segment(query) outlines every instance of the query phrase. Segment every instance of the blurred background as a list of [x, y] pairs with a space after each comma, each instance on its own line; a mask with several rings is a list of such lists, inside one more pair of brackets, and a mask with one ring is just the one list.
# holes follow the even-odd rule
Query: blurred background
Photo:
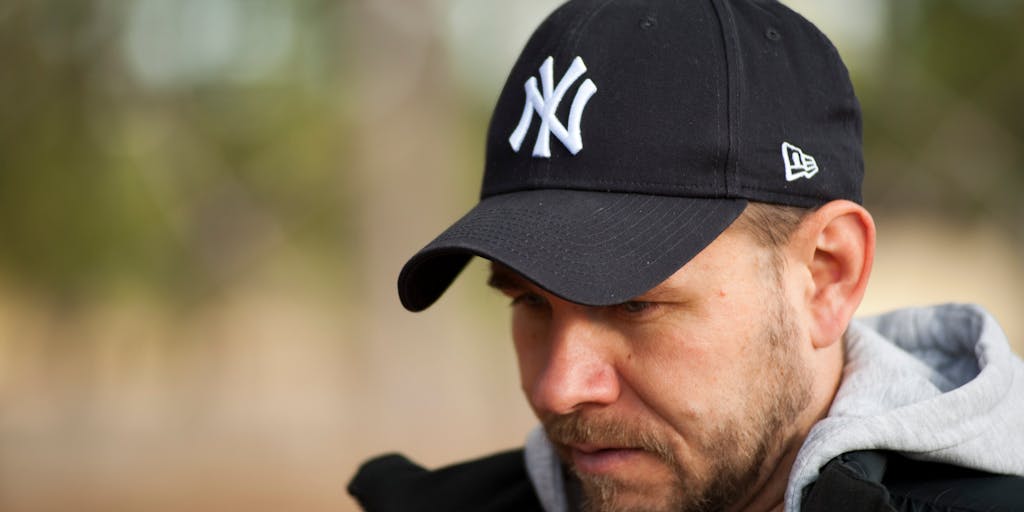
[[[475, 203], [487, 118], [508, 70], [532, 29], [558, 2], [551, 0], [5, 0], [0, 8], [0, 511], [355, 510], [343, 488], [361, 459], [398, 449], [431, 466], [518, 445], [533, 422], [519, 392], [502, 299], [485, 289], [483, 266], [476, 262], [433, 309], [415, 316], [400, 309], [393, 283], [404, 260]], [[1024, 41], [1024, 2], [1014, 0], [788, 1], [830, 35], [848, 63], [865, 112], [866, 204], [877, 216], [880, 243], [875, 273], [862, 313], [942, 301], [978, 302], [997, 314], [1021, 353], [1024, 226]]]

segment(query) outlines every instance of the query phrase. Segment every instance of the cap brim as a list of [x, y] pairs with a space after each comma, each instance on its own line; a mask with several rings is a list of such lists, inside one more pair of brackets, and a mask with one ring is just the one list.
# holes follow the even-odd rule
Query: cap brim
[[398, 288], [402, 306], [411, 311], [422, 311], [439, 298], [474, 255], [501, 263], [553, 294], [576, 303], [599, 306], [621, 303], [644, 293], [668, 278], [708, 245], [738, 217], [748, 202], [742, 199], [668, 197], [644, 194], [610, 193], [547, 189], [508, 193], [486, 198], [447, 230], [408, 261], [399, 275]]

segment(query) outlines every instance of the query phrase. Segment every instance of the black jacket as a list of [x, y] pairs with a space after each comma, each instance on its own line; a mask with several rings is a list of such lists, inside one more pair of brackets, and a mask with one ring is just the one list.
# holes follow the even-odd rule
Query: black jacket
[[[858, 512], [919, 512], [1024, 511], [1024, 478], [991, 474], [942, 464], [917, 462], [892, 453], [863, 451], [841, 455], [823, 467], [819, 478], [804, 491], [801, 511]], [[347, 491], [369, 512], [464, 511], [487, 512], [520, 512], [543, 511], [527, 475], [522, 450], [514, 450], [432, 471], [427, 470], [396, 454], [379, 457], [364, 464], [350, 483]]]
[[482, 512], [543, 511], [527, 475], [522, 450], [514, 450], [432, 471], [427, 470], [398, 454], [385, 455], [363, 464], [347, 489], [367, 512], [417, 512], [471, 511]]

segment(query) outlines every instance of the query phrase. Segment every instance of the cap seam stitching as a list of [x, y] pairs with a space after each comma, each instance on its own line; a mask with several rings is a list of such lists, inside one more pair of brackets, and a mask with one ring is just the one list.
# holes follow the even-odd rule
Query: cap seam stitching
[[[722, 47], [724, 64], [725, 110], [724, 114], [726, 126], [724, 135], [727, 143], [727, 148], [724, 161], [722, 165], [722, 185], [727, 195], [729, 190], [729, 170], [733, 156], [732, 116], [733, 116], [732, 99], [733, 81], [731, 75], [732, 64], [730, 51], [731, 43], [725, 20], [725, 6], [722, 2], [711, 0], [710, 3], [719, 28], [719, 36]], [[722, 116], [716, 116], [717, 131], [721, 136], [723, 132], [721, 128]], [[722, 94], [719, 90], [715, 92], [721, 98]]]

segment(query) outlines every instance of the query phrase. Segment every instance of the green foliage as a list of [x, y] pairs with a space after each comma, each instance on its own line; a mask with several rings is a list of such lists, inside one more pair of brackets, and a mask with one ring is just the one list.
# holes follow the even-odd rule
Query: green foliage
[[295, 23], [314, 32], [296, 34], [285, 63], [258, 80], [239, 81], [230, 76], [187, 77], [176, 83], [148, 83], [130, 66], [127, 36], [134, 3], [86, 2], [24, 2], [0, 9], [0, 60], [7, 71], [0, 81], [0, 272], [29, 286], [40, 287], [59, 297], [73, 298], [118, 280], [138, 281], [174, 293], [192, 295], [259, 264], [260, 254], [293, 247], [342, 259], [351, 231], [345, 158], [350, 128], [344, 113], [346, 97], [337, 52], [346, 46], [330, 39], [342, 17], [327, 4], [304, 3]]
[[867, 162], [866, 197], [870, 205], [886, 211], [927, 211], [959, 220], [995, 219], [1012, 231], [1024, 213], [1015, 197], [1024, 185], [1024, 153], [1020, 150], [1024, 132], [1024, 44], [1019, 28], [1024, 25], [1024, 3], [994, 0], [981, 2], [938, 0], [925, 2], [893, 2], [888, 36], [876, 74], [858, 76], [858, 90], [865, 114], [865, 150]]

